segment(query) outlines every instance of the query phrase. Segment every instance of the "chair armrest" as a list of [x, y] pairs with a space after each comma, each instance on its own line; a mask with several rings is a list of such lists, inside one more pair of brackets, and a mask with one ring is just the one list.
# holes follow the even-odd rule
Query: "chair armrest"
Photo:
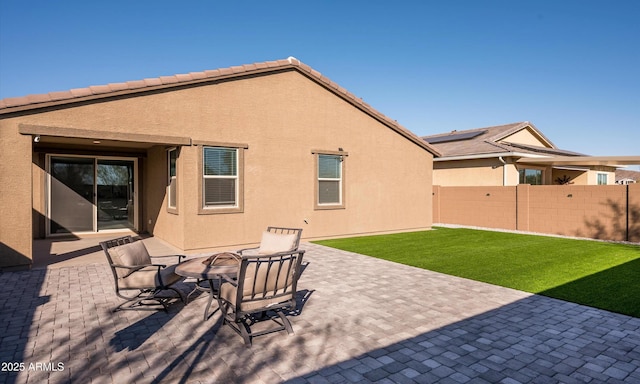
[[181, 263], [182, 259], [186, 258], [186, 255], [160, 255], [158, 256], [149, 256], [152, 258], [160, 258], [177, 257], [178, 259], [178, 263]]
[[260, 248], [261, 247], [252, 247], [248, 248], [244, 248], [236, 251], [236, 253], [240, 254], [241, 256], [243, 252], [251, 250], [256, 250]]
[[132, 269], [139, 269], [142, 267], [140, 266], [129, 266], [117, 264], [110, 264], [110, 266], [115, 268]]
[[251, 255], [243, 256], [248, 258], [259, 257], [274, 257], [290, 255], [297, 254], [302, 254], [302, 255], [307, 251], [299, 249], [295, 249], [297, 250], [292, 250], [274, 253], [264, 254], [255, 255]]
[[125, 278], [138, 271], [148, 267], [156, 267], [157, 269], [158, 277], [161, 283], [162, 283], [160, 272], [161, 270], [162, 269], [166, 267], [166, 265], [158, 264], [147, 264], [131, 266], [128, 266], [116, 264], [110, 264], [110, 266], [114, 268], [118, 268], [130, 270], [123, 278]]
[[155, 264], [144, 264], [132, 266], [128, 266], [115, 264], [111, 264], [112, 267], [119, 268], [132, 269], [136, 270], [145, 268], [146, 267], [152, 267], [165, 268], [168, 266], [164, 264], [157, 264], [153, 263]]

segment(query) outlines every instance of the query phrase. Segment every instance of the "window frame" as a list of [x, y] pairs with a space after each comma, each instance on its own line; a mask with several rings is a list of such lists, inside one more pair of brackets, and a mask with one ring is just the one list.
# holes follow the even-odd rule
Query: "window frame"
[[[248, 148], [248, 145], [244, 144], [220, 143], [216, 142], [195, 141], [192, 143], [198, 147], [198, 214], [213, 214], [240, 213], [244, 212], [244, 150]], [[204, 174], [204, 160], [205, 148], [217, 148], [229, 150], [235, 150], [236, 158], [236, 176], [213, 176]], [[205, 192], [204, 194], [205, 181], [208, 177], [210, 179], [221, 178], [232, 178], [236, 180], [235, 187], [235, 205], [205, 206]]]
[[[597, 173], [597, 177], [596, 179], [597, 185], [608, 185], [608, 174], [606, 173], [599, 172]], [[604, 179], [604, 183], [601, 182], [601, 177], [605, 178]]]
[[[315, 171], [314, 174], [314, 210], [322, 210], [345, 209], [346, 207], [346, 158], [349, 153], [341, 151], [313, 150]], [[320, 162], [320, 156], [331, 156], [340, 158], [340, 179], [332, 178], [320, 178], [319, 172]], [[335, 203], [320, 203], [320, 181], [336, 181], [336, 179], [339, 183], [338, 189], [339, 193], [339, 202]]]
[[[167, 211], [170, 213], [178, 214], [178, 167], [179, 147], [171, 147], [167, 149], [167, 189], [166, 193], [167, 197]], [[171, 154], [175, 152], [175, 165], [174, 167], [175, 175], [171, 176]], [[171, 186], [172, 180], [175, 180], [175, 196], [172, 196], [171, 191]], [[172, 197], [174, 197], [175, 205], [171, 206]]]
[[[530, 185], [545, 185], [545, 171], [544, 169], [536, 168], [524, 167], [518, 169], [519, 176], [518, 179], [518, 184], [521, 185], [527, 184]], [[533, 171], [540, 172], [540, 184], [532, 184], [526, 183], [526, 172], [529, 171]], [[524, 182], [520, 182], [521, 176], [521, 172], [525, 173], [524, 174]]]

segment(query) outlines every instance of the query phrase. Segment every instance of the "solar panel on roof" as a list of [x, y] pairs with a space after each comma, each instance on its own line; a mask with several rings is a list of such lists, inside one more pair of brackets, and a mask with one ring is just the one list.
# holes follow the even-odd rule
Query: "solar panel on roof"
[[429, 138], [425, 138], [426, 141], [431, 144], [449, 142], [465, 140], [469, 139], [474, 138], [486, 132], [486, 130], [479, 131], [456, 133], [452, 133], [447, 135]]

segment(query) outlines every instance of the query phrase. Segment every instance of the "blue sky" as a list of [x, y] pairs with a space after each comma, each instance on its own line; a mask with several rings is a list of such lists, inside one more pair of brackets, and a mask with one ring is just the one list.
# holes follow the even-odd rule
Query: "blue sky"
[[632, 0], [440, 1], [240, 1], [58, 1], [0, 0], [0, 99], [61, 90], [294, 57], [298, 58], [418, 135], [423, 135], [531, 120], [557, 147], [593, 155], [640, 155], [640, 1]]

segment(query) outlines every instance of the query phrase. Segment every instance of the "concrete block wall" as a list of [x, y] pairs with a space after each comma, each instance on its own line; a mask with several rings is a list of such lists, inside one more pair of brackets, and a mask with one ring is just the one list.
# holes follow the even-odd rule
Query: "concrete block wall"
[[515, 187], [450, 187], [434, 186], [433, 200], [434, 223], [440, 223], [534, 232], [610, 240], [640, 242], [640, 184], [626, 185], [580, 186], [572, 185], [542, 186], [519, 185]]
[[516, 229], [516, 187], [450, 187], [434, 186], [433, 198], [434, 206], [434, 222], [467, 225], [503, 229]]

